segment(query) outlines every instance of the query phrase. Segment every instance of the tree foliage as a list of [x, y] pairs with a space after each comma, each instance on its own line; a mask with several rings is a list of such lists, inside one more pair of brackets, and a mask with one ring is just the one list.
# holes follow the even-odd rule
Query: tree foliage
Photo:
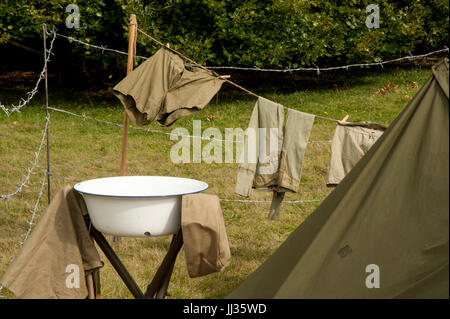
[[[138, 27], [197, 61], [209, 65], [230, 65], [268, 67], [292, 67], [378, 61], [411, 53], [428, 51], [448, 45], [449, 3], [445, 0], [390, 1], [386, 0], [375, 1], [380, 9], [380, 28], [369, 29], [365, 23], [367, 16], [366, 7], [374, 0], [351, 0], [347, 1], [329, 0], [273, 0], [267, 1], [245, 0], [171, 0], [167, 1], [145, 0], [76, 0], [69, 1], [51, 0], [22, 1], [0, 0], [0, 44], [10, 41], [25, 42], [42, 36], [42, 22], [56, 27], [60, 32], [88, 42], [126, 50], [128, 22], [130, 13], [137, 14]], [[108, 64], [112, 61], [100, 52], [81, 46], [74, 46], [72, 53], [82, 60], [91, 59]], [[79, 29], [69, 29], [64, 25], [67, 14], [64, 9], [70, 2], [79, 5], [81, 25]], [[157, 46], [144, 36], [138, 35], [138, 54], [148, 56], [156, 52]]]

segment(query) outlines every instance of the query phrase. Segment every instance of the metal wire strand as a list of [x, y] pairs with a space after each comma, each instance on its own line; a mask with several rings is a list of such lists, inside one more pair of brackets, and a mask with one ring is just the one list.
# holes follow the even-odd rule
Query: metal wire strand
[[24, 177], [23, 181], [21, 183], [16, 189], [14, 192], [0, 196], [1, 199], [6, 200], [18, 194], [26, 187], [29, 182], [30, 178], [34, 173], [33, 173], [36, 167], [38, 167], [39, 159], [41, 151], [42, 150], [45, 143], [46, 132], [50, 122], [50, 116], [46, 117], [46, 122], [45, 127], [43, 130], [41, 139], [37, 151], [35, 152], [35, 156], [31, 166], [32, 167], [28, 168], [27, 173]]
[[31, 232], [34, 223], [34, 219], [36, 218], [37, 211], [39, 204], [41, 198], [44, 192], [44, 189], [46, 184], [47, 172], [44, 172], [43, 177], [41, 182], [40, 191], [39, 191], [37, 199], [33, 208], [30, 212], [31, 216], [31, 217], [28, 223], [29, 226], [27, 231], [24, 235], [24, 240], [20, 243], [22, 247]]
[[46, 53], [46, 57], [45, 59], [43, 68], [37, 81], [34, 88], [30, 91], [26, 93], [27, 97], [26, 99], [21, 99], [17, 105], [12, 105], [12, 107], [8, 108], [0, 102], [0, 109], [2, 109], [8, 117], [15, 112], [20, 112], [20, 109], [27, 105], [31, 101], [38, 91], [40, 82], [45, 78], [45, 74], [47, 70], [48, 64], [51, 61], [50, 58], [53, 54], [52, 51], [54, 42], [56, 38], [56, 31], [52, 30], [50, 33], [53, 37], [50, 43], [50, 46]]
[[347, 70], [350, 68], [357, 68], [379, 66], [383, 67], [384, 64], [389, 64], [399, 62], [406, 60], [415, 60], [445, 52], [449, 52], [449, 48], [445, 46], [443, 49], [436, 50], [425, 54], [417, 55], [410, 55], [389, 60], [379, 62], [367, 63], [361, 63], [345, 65], [341, 66], [325, 67], [303, 67], [295, 68], [275, 69], [269, 68], [247, 67], [225, 66], [206, 66], [206, 68], [213, 70], [217, 69], [228, 70], [254, 71], [263, 72], [279, 72], [283, 73], [301, 71], [313, 71], [318, 72], [319, 75], [321, 71], [327, 71], [340, 70], [344, 69]]

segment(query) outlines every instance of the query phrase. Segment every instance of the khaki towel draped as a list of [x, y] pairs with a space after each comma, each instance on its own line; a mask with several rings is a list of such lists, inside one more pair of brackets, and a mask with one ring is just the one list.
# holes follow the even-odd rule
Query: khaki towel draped
[[131, 120], [138, 126], [146, 125], [156, 119], [162, 126], [169, 126], [181, 117], [192, 114], [204, 108], [220, 89], [224, 81], [215, 72], [185, 65], [185, 61], [177, 54], [163, 47], [122, 80], [112, 90], [122, 103]]
[[[1, 283], [10, 290], [19, 298], [47, 299], [54, 298], [68, 298], [73, 299], [86, 298], [88, 294], [85, 277], [93, 271], [103, 266], [85, 223], [83, 216], [87, 211], [83, 198], [71, 186], [66, 186], [57, 193], [39, 222], [26, 241], [11, 265], [1, 279]], [[67, 281], [76, 287], [71, 288], [66, 285]], [[79, 269], [79, 281], [77, 280], [76, 269]], [[79, 288], [75, 286], [79, 282]]]
[[181, 223], [186, 261], [188, 272], [190, 277], [198, 277], [223, 270], [230, 262], [231, 256], [229, 244], [220, 204], [220, 199], [215, 195], [201, 194], [182, 195], [182, 210], [181, 214], [182, 218]]

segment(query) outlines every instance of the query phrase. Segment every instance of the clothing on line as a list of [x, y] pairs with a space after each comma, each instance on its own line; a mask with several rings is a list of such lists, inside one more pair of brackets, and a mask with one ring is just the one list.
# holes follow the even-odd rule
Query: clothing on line
[[279, 166], [279, 159], [283, 138], [284, 109], [282, 105], [263, 98], [259, 96], [252, 113], [246, 135], [244, 139], [244, 147], [238, 168], [235, 192], [243, 196], [249, 197], [253, 188], [266, 189], [270, 186], [276, 183]]
[[289, 191], [291, 192], [298, 193], [304, 157], [307, 145], [315, 118], [314, 115], [290, 109], [288, 109], [287, 112], [286, 124], [284, 128], [284, 135], [280, 157], [280, 166], [278, 172], [278, 176], [275, 190], [279, 192]]
[[377, 123], [369, 122], [362, 122], [348, 123], [338, 123], [334, 133], [331, 145], [331, 152], [326, 182], [327, 186], [330, 187], [336, 186], [356, 164], [372, 146], [383, 133], [386, 128], [385, 126]]
[[119, 98], [131, 120], [138, 126], [143, 126], [155, 120], [163, 126], [169, 126], [180, 118], [194, 113], [204, 108], [219, 90], [224, 82], [215, 72], [204, 70], [200, 68], [186, 65], [184, 60], [177, 54], [163, 47], [151, 57], [144, 62], [114, 87], [113, 92]]
[[285, 191], [298, 192], [301, 177], [302, 165], [307, 144], [315, 117], [314, 115], [290, 109], [287, 109], [286, 124], [283, 128], [284, 116], [284, 109], [282, 105], [259, 97], [252, 114], [244, 141], [243, 161], [238, 167], [237, 178], [235, 192], [243, 196], [249, 197], [252, 189], [273, 191], [273, 197], [268, 219], [278, 219], [280, 209]]
[[307, 145], [314, 120], [314, 115], [297, 111], [288, 108], [287, 113], [286, 125], [284, 128], [284, 136], [280, 158], [280, 166], [278, 171], [277, 182], [272, 188], [273, 192], [273, 196], [268, 218], [271, 220], [276, 220], [279, 218], [282, 202], [286, 191], [298, 193], [304, 156]]

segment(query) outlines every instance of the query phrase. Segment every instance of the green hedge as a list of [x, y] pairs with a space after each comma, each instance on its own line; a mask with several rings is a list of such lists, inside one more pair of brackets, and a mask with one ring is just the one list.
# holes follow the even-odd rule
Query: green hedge
[[[440, 48], [448, 44], [449, 4], [447, 0], [411, 1], [392, 1], [382, 0], [359, 1], [279, 0], [265, 1], [243, 0], [224, 1], [214, 0], [193, 1], [185, 0], [154, 1], [146, 0], [105, 0], [101, 1], [85, 0], [59, 1], [55, 0], [23, 1], [0, 0], [0, 43], [6, 43], [11, 40], [24, 42], [41, 36], [41, 23], [46, 22], [50, 25], [56, 25], [60, 32], [91, 42], [126, 50], [128, 19], [131, 13], [136, 13], [139, 27], [198, 61], [210, 65], [230, 65], [286, 68], [292, 67], [378, 61], [411, 53], [419, 53]], [[81, 13], [81, 27], [77, 30], [64, 27], [66, 15], [65, 8], [68, 3], [77, 3]], [[370, 29], [365, 26], [366, 6], [373, 3], [380, 7], [380, 29]], [[143, 36], [138, 35], [138, 54], [149, 56], [158, 48]], [[80, 57], [108, 61], [101, 54], [83, 47], [76, 47], [74, 52]]]

